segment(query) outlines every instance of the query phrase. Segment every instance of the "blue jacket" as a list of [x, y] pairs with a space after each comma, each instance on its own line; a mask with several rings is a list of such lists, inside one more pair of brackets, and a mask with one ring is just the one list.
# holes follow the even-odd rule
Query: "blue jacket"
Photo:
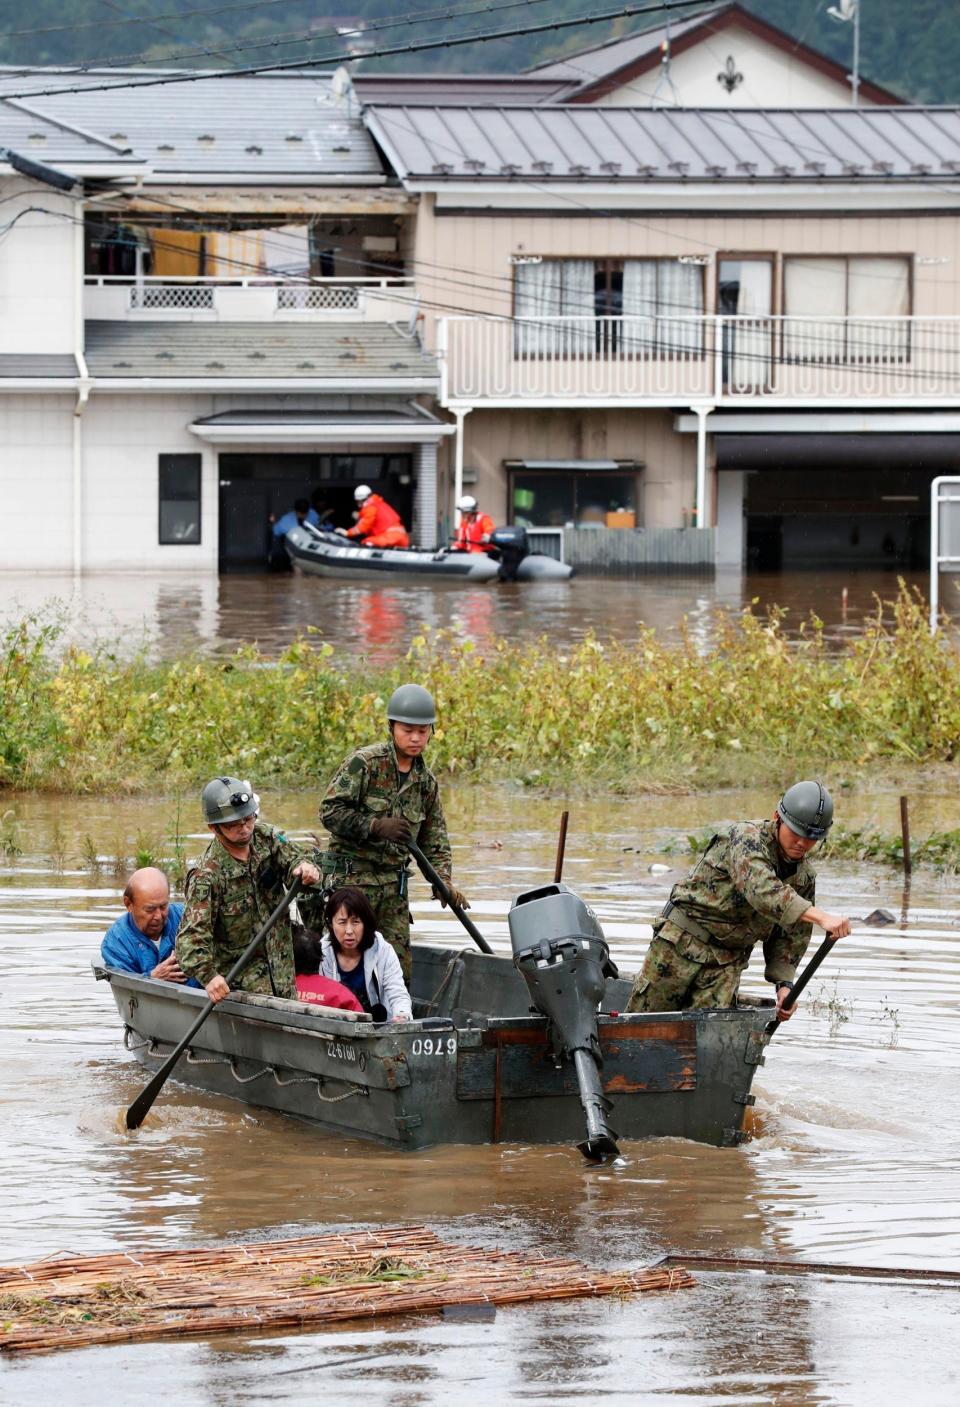
[[[295, 510], [289, 510], [274, 523], [272, 530], [275, 537], [282, 540], [289, 531], [298, 526], [298, 519]], [[319, 514], [311, 507], [306, 516], [306, 522], [315, 527], [319, 527], [320, 523]]]
[[[162, 935], [158, 944], [143, 934], [134, 922], [128, 910], [116, 920], [107, 932], [101, 944], [101, 957], [106, 966], [141, 975], [148, 976], [155, 966], [174, 952], [176, 935], [182, 918], [183, 906], [177, 903], [171, 903]], [[192, 979], [188, 985], [199, 986]]]

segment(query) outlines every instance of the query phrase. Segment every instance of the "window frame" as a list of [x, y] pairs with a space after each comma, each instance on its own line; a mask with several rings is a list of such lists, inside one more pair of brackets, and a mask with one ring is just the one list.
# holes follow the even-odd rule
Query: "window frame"
[[[781, 256], [780, 279], [780, 305], [783, 313], [781, 359], [787, 365], [859, 366], [909, 364], [912, 360], [913, 329], [916, 255], [908, 252], [875, 252], [865, 251], [832, 253], [821, 251], [813, 254], [799, 252], [785, 253]], [[845, 311], [842, 315], [842, 349], [837, 354], [818, 357], [791, 356], [787, 350], [789, 336], [788, 319], [805, 316], [788, 310], [786, 291], [788, 265], [793, 262], [815, 263], [821, 261], [842, 261], [844, 265], [844, 297]], [[869, 321], [869, 317], [849, 313], [850, 287], [850, 266], [852, 260], [889, 260], [907, 264], [907, 310], [902, 337], [902, 348], [891, 354], [862, 355], [855, 350], [851, 353], [849, 340], [851, 317], [861, 322]]]
[[[201, 545], [203, 537], [202, 506], [203, 492], [203, 455], [199, 452], [159, 452], [157, 464], [158, 512], [157, 526], [159, 546], [195, 547]], [[171, 503], [195, 503], [197, 516], [197, 536], [188, 542], [178, 539], [163, 536], [163, 505]], [[172, 467], [169, 461], [190, 461], [196, 473], [196, 496], [164, 494], [163, 471]]]

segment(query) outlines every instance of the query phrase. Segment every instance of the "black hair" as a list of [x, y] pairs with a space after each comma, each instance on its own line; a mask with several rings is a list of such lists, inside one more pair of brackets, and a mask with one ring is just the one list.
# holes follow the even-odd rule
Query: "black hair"
[[345, 908], [348, 916], [359, 920], [363, 926], [363, 936], [360, 946], [361, 953], [374, 945], [376, 934], [376, 922], [374, 913], [370, 902], [362, 890], [354, 886], [344, 886], [334, 891], [329, 897], [325, 906], [323, 918], [325, 928], [329, 933], [335, 948], [339, 948], [333, 931], [332, 920], [341, 908]]
[[321, 957], [321, 937], [307, 928], [293, 927], [293, 947], [295, 971], [298, 975], [314, 975], [319, 972]]
[[294, 503], [294, 510], [298, 513], [308, 513], [310, 508], [310, 504], [308, 500], [304, 498], [297, 498]]

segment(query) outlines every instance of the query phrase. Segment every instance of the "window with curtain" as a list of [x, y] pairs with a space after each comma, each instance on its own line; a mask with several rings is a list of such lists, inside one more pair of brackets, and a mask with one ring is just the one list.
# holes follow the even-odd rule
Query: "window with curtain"
[[160, 454], [159, 460], [159, 545], [198, 544], [201, 540], [201, 454]]
[[538, 264], [519, 264], [515, 270], [516, 356], [534, 357], [568, 357], [587, 353], [628, 355], [638, 359], [702, 353], [702, 318], [705, 308], [703, 268], [673, 259], [544, 260]]
[[911, 311], [910, 258], [899, 256], [797, 256], [784, 259], [784, 356], [786, 360], [851, 364], [910, 359], [909, 323], [888, 320], [908, 317]]

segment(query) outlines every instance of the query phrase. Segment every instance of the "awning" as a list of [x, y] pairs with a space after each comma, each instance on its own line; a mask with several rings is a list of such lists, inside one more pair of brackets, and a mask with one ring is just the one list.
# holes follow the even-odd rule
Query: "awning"
[[576, 471], [631, 472], [643, 467], [634, 460], [596, 459], [517, 459], [505, 461], [506, 467], [511, 469], [551, 471]]
[[230, 445], [257, 443], [278, 444], [406, 443], [435, 444], [444, 437], [455, 433], [456, 425], [438, 419], [414, 402], [404, 409], [374, 411], [246, 410], [225, 412], [195, 421], [188, 427], [193, 435], [208, 443]]

